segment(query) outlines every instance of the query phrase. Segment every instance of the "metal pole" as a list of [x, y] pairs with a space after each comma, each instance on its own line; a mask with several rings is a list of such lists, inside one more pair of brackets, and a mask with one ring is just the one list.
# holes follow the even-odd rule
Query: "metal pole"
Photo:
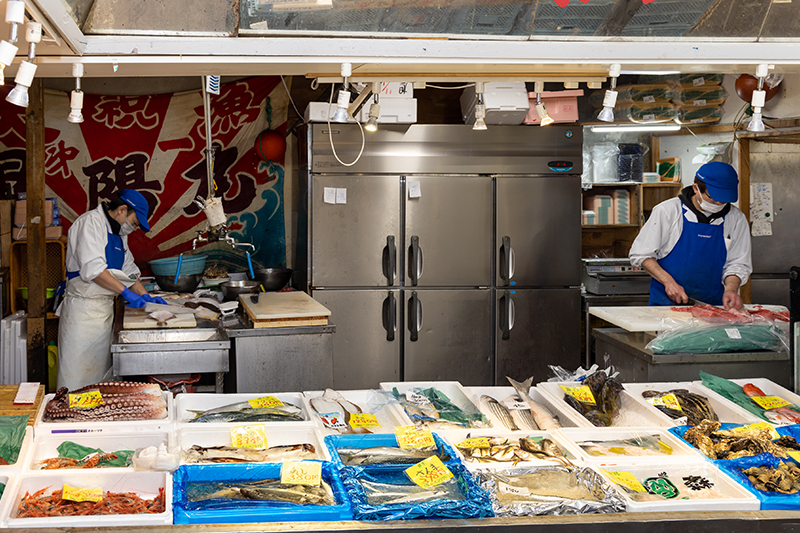
[[214, 197], [213, 176], [213, 161], [214, 155], [211, 134], [211, 119], [210, 96], [207, 90], [206, 81], [206, 76], [201, 76], [202, 89], [203, 93], [205, 127], [206, 139], [206, 161], [208, 181], [208, 198]]

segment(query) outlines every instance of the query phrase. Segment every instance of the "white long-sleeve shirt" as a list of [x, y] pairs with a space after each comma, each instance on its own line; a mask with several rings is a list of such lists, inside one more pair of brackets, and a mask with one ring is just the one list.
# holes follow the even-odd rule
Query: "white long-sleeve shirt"
[[[112, 229], [106, 216], [102, 204], [78, 217], [69, 230], [65, 262], [67, 271], [79, 271], [81, 279], [89, 284], [108, 267], [106, 260], [105, 249], [108, 242], [108, 234]], [[121, 236], [122, 242], [125, 252], [125, 259], [121, 270], [128, 276], [139, 276], [141, 272], [134, 262], [134, 258], [128, 246], [128, 236]]]
[[[641, 267], [643, 261], [651, 257], [658, 260], [668, 255], [676, 245], [682, 233], [684, 219], [694, 222], [698, 221], [695, 213], [684, 205], [679, 198], [672, 198], [659, 204], [654, 207], [649, 218], [636, 238], [630, 250], [629, 256], [632, 266]], [[746, 283], [752, 271], [750, 228], [745, 215], [736, 207], [731, 205], [730, 212], [722, 218], [711, 220], [712, 224], [724, 224], [723, 230], [727, 256], [723, 268], [721, 284], [728, 275], [735, 275], [740, 278], [742, 284]]]

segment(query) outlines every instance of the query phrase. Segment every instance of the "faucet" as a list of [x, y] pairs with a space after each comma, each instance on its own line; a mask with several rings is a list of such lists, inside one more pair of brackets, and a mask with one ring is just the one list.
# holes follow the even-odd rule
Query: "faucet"
[[203, 231], [197, 230], [196, 232], [197, 236], [193, 239], [192, 244], [192, 250], [194, 251], [198, 242], [209, 242], [209, 240], [204, 236], [203, 235]]

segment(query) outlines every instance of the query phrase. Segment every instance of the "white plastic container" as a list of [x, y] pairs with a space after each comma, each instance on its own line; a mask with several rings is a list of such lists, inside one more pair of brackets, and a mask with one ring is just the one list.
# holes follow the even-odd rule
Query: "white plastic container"
[[[65, 473], [58, 475], [24, 475], [14, 487], [10, 495], [14, 503], [7, 508], [7, 525], [11, 528], [46, 527], [91, 527], [165, 525], [172, 523], [172, 491], [171, 474], [162, 472], [103, 472], [95, 470], [88, 471]], [[154, 514], [132, 514], [30, 518], [17, 518], [18, 504], [26, 492], [32, 494], [44, 488], [46, 495], [62, 488], [64, 484], [79, 487], [95, 487], [115, 493], [132, 492], [145, 499], [151, 499], [157, 496], [159, 489], [164, 489], [165, 499], [165, 512]]]
[[[380, 426], [367, 428], [373, 433], [394, 433], [394, 427], [412, 425], [412, 423], [399, 404], [385, 404], [379, 409], [374, 409], [370, 402], [376, 402], [369, 398], [379, 393], [369, 390], [351, 390], [349, 391], [338, 391], [345, 399], [361, 408], [363, 412], [375, 415]], [[323, 391], [305, 391], [303, 399], [306, 410], [317, 427], [324, 435], [341, 433], [337, 430], [326, 427], [312, 406], [309, 400], [323, 395]]]
[[20, 470], [16, 470], [12, 471], [0, 471], [0, 483], [4, 483], [5, 487], [1, 498], [0, 496], [0, 527], [7, 527], [7, 519], [11, 506], [17, 501], [13, 498], [16, 493], [15, 485], [19, 482], [20, 474]]
[[[706, 397], [709, 403], [718, 417], [720, 422], [724, 423], [749, 424], [759, 422], [760, 418], [731, 402], [713, 391], [702, 386], [696, 382], [661, 382], [659, 383], [630, 383], [624, 385], [627, 391], [644, 405], [650, 409], [662, 414], [658, 409], [642, 396], [642, 392], [651, 390], [665, 392], [675, 389], [685, 389], [692, 393]], [[685, 417], [672, 420], [674, 425], [682, 425], [686, 423]]]
[[[532, 400], [547, 408], [560, 424], [564, 427], [593, 427], [586, 419], [580, 416], [572, 409], [568, 411], [561, 409], [552, 402], [549, 397], [544, 396], [540, 390], [535, 387], [531, 387], [528, 392]], [[500, 429], [505, 430], [505, 426], [481, 405], [480, 398], [484, 394], [492, 397], [496, 400], [501, 403], [511, 395], [517, 395], [516, 390], [512, 386], [504, 387], [497, 386], [491, 387], [482, 387], [473, 386], [464, 388], [470, 395], [472, 400], [490, 420], [493, 427]], [[522, 427], [520, 431], [528, 431]]]
[[47, 422], [43, 421], [44, 410], [48, 402], [53, 398], [54, 394], [46, 395], [37, 414], [34, 430], [34, 436], [52, 433], [74, 434], [108, 432], [133, 432], [146, 431], [150, 432], [157, 431], [172, 431], [175, 421], [175, 414], [172, 392], [162, 392], [167, 405], [167, 417], [162, 419], [135, 420], [129, 421], [75, 421]]
[[[672, 419], [656, 410], [652, 410], [633, 397], [626, 389], [620, 392], [621, 403], [620, 414], [613, 420], [612, 427], [670, 427], [674, 425]], [[564, 392], [559, 385], [572, 386], [577, 386], [581, 383], [573, 382], [542, 382], [535, 387], [560, 410], [566, 413], [574, 413], [586, 421], [589, 425], [584, 427], [596, 427], [563, 400]]]
[[[464, 412], [481, 412], [470, 398], [470, 394], [466, 391], [460, 383], [456, 381], [448, 381], [410, 382], [384, 382], [380, 383], [381, 389], [388, 391], [392, 391], [395, 387], [401, 395], [416, 389], [436, 388], [447, 396], [451, 402]], [[432, 423], [428, 425], [434, 430], [440, 432], [453, 427], [448, 425]]]
[[[303, 394], [298, 393], [224, 394], [204, 393], [178, 394], [175, 399], [176, 405], [176, 419], [178, 428], [190, 423], [196, 414], [190, 411], [203, 411], [228, 405], [269, 396], [274, 397], [283, 402], [289, 403], [301, 409], [302, 421], [277, 421], [257, 422], [276, 427], [293, 427], [297, 425], [313, 425], [303, 403]], [[214, 423], [194, 423], [190, 425], [203, 427], [239, 425], [243, 422]]]
[[[555, 433], [556, 437], [572, 447], [581, 462], [597, 467], [602, 467], [614, 465], [640, 465], [679, 464], [691, 461], [696, 461], [703, 456], [695, 449], [673, 435], [665, 428], [562, 428]], [[655, 436], [668, 447], [659, 448], [664, 452], [657, 455], [640, 456], [621, 454], [612, 452], [602, 455], [595, 455], [588, 452], [579, 444], [583, 443], [594, 442], [601, 446], [606, 442], [613, 440], [626, 440], [646, 436]]]
[[[135, 450], [149, 446], [172, 445], [172, 431], [159, 431], [157, 432], [118, 433], [112, 432], [61, 434], [41, 434], [35, 439], [32, 450], [24, 466], [28, 473], [45, 473], [52, 476], [54, 472], [71, 472], [77, 469], [42, 470], [39, 466], [39, 462], [49, 458], [58, 458], [58, 446], [67, 440], [83, 446], [100, 449], [107, 454], [119, 450]], [[102, 471], [133, 471], [133, 465], [123, 468], [111, 467], [98, 469]]]
[[[277, 428], [267, 426], [266, 433], [268, 447], [298, 444], [310, 444], [314, 447], [318, 460], [330, 461], [330, 457], [322, 437], [316, 427], [306, 426], [287, 428], [283, 427]], [[235, 424], [228, 427], [208, 427], [204, 424], [182, 425], [176, 432], [177, 442], [184, 452], [194, 445], [205, 447], [222, 446], [231, 446], [231, 429]], [[202, 464], [200, 463], [188, 463], [184, 459], [180, 464]]]
[[[790, 391], [784, 387], [766, 378], [741, 378], [729, 380], [741, 386], [748, 384], [753, 384], [764, 392], [768, 396], [777, 396], [799, 407], [800, 407], [800, 396]], [[701, 386], [703, 390], [711, 393], [718, 394], [703, 385], [701, 380], [694, 383], [696, 383]], [[765, 421], [759, 417], [755, 417], [755, 421]]]
[[0, 475], [4, 475], [10, 473], [22, 472], [27, 464], [33, 451], [34, 433], [32, 426], [26, 426], [25, 433], [16, 462], [12, 464], [0, 466]]
[[[677, 465], [651, 465], [619, 466], [611, 468], [596, 468], [615, 487], [625, 500], [628, 512], [672, 512], [695, 511], [751, 511], [761, 509], [759, 500], [731, 478], [708, 462], [687, 462]], [[692, 494], [682, 483], [678, 486], [680, 493], [677, 498], [657, 501], [634, 501], [628, 492], [617, 484], [608, 471], [628, 472], [639, 481], [665, 474], [677, 485], [684, 477], [699, 476], [713, 483], [713, 489], [719, 492], [723, 497], [710, 499], [680, 499], [683, 494]]]

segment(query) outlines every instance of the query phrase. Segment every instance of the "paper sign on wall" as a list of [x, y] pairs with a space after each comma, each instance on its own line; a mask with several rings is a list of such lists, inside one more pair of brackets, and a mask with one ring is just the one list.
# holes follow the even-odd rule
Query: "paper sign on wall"
[[347, 202], [347, 189], [345, 188], [338, 188], [334, 190], [336, 191], [335, 195], [335, 203], [338, 204], [346, 204]]
[[408, 192], [409, 198], [417, 198], [421, 197], [421, 185], [419, 181], [408, 181]]
[[775, 215], [774, 211], [772, 183], [751, 183], [751, 190], [750, 220], [753, 221], [759, 220], [772, 221]]
[[751, 236], [755, 237], [760, 236], [772, 236], [772, 229], [771, 222], [767, 220], [753, 220], [751, 230]]
[[336, 204], [336, 193], [337, 189], [330, 187], [325, 187], [324, 190], [323, 199], [324, 203], [331, 204]]

